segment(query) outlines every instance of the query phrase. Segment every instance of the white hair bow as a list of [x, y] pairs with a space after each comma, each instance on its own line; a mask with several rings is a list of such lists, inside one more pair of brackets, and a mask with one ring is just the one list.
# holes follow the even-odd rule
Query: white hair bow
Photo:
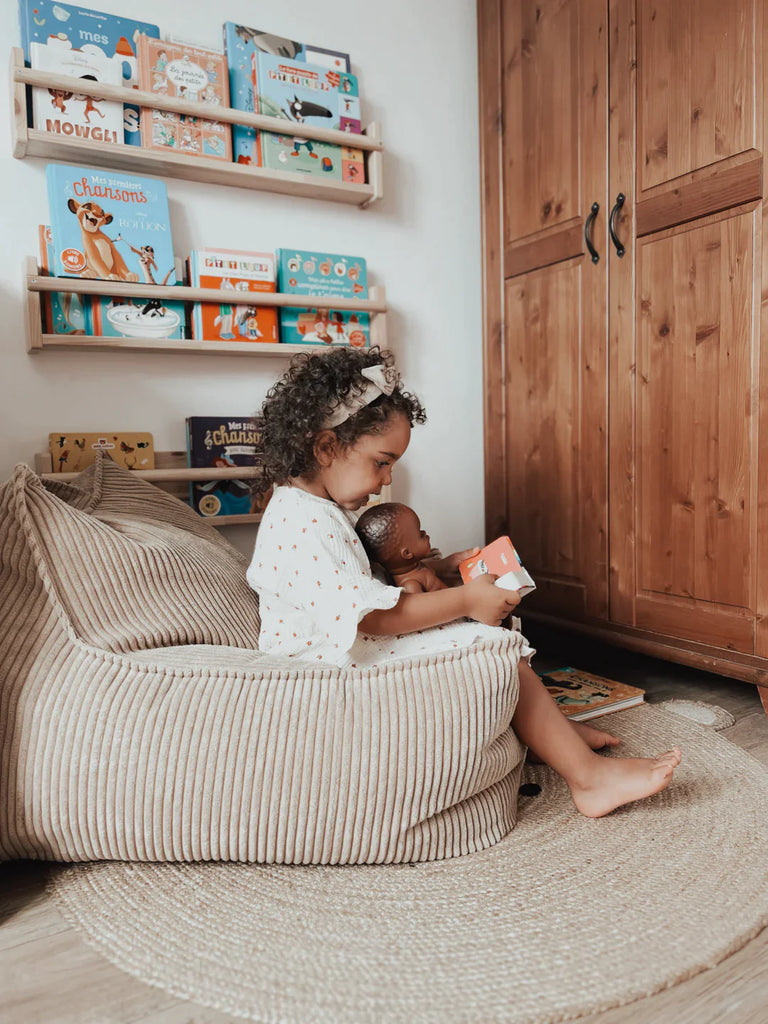
[[366, 381], [363, 391], [353, 391], [335, 405], [323, 425], [323, 429], [330, 429], [338, 426], [381, 395], [391, 395], [398, 383], [399, 377], [395, 369], [378, 364], [362, 369], [361, 374]]

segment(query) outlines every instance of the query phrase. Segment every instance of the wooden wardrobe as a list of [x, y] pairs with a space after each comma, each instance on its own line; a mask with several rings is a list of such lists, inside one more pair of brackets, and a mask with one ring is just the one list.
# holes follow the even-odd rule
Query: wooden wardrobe
[[653, 654], [768, 685], [768, 239], [763, 212], [763, 153], [768, 137], [764, 53], [768, 53], [763, 0], [478, 0], [483, 240], [486, 523], [488, 539], [509, 532], [539, 589], [525, 599], [524, 611]]

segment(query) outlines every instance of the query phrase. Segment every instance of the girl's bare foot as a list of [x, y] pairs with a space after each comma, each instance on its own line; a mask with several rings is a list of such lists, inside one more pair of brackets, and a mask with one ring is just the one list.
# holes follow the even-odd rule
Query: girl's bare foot
[[594, 758], [589, 777], [578, 785], [569, 783], [573, 800], [578, 810], [587, 817], [603, 817], [621, 805], [645, 798], [664, 789], [671, 781], [674, 769], [681, 761], [681, 751], [677, 747], [655, 758]]
[[[600, 750], [609, 747], [615, 747], [621, 742], [618, 737], [589, 725], [587, 723], [570, 721], [570, 724], [576, 731], [588, 746], [593, 750]], [[529, 763], [543, 763], [539, 757], [529, 751], [527, 759]]]

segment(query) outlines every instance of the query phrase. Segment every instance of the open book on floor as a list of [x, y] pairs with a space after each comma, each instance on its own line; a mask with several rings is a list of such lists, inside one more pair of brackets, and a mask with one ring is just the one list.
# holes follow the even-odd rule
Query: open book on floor
[[541, 679], [565, 715], [574, 721], [582, 721], [637, 705], [644, 701], [644, 690], [570, 667], [566, 667], [542, 675]]

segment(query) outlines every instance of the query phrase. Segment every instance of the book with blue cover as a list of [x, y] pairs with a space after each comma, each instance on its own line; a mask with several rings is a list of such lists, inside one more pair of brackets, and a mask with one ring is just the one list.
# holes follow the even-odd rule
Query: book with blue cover
[[[62, 335], [70, 334], [81, 335], [86, 334], [87, 314], [90, 297], [76, 293], [58, 292], [42, 292], [41, 297], [43, 312], [43, 330], [47, 333]], [[39, 225], [38, 231], [40, 258], [40, 270], [45, 276], [49, 275], [53, 260], [53, 240], [50, 225]]]
[[[37, 57], [33, 66], [52, 71], [64, 58], [72, 64], [72, 71], [62, 66], [60, 72], [84, 77], [87, 71], [76, 72], [75, 64], [89, 61], [101, 67], [117, 64], [119, 77], [126, 88], [136, 88], [138, 84], [137, 55], [137, 41], [140, 34], [159, 39], [158, 25], [49, 0], [19, 0], [19, 14], [22, 47], [27, 61], [32, 59], [31, 45], [36, 43]], [[119, 141], [132, 145], [141, 146], [139, 108], [126, 102], [122, 112], [123, 133]], [[33, 104], [77, 103], [76, 97], [64, 100], [60, 90], [33, 89]], [[92, 123], [99, 128], [103, 127], [91, 104], [86, 103], [83, 112], [87, 126]], [[40, 52], [49, 46], [57, 48], [49, 54]], [[96, 100], [96, 110], [107, 108]], [[44, 121], [35, 125], [45, 131], [46, 125]], [[97, 80], [108, 80], [97, 75]]]
[[[256, 51], [253, 58], [254, 99], [259, 113], [284, 120], [287, 124], [285, 133], [258, 131], [256, 139], [256, 152], [259, 165], [270, 169], [316, 175], [338, 180], [350, 180], [350, 174], [345, 175], [343, 162], [349, 147], [309, 139], [302, 135], [301, 128], [305, 125], [352, 131], [360, 128], [357, 78], [350, 73], [330, 70], [318, 65], [293, 61]], [[354, 161], [362, 164], [362, 152], [352, 150]], [[353, 180], [361, 180], [357, 173]]]
[[[188, 465], [193, 468], [224, 468], [240, 466], [257, 467], [263, 462], [263, 421], [258, 417], [229, 417], [191, 416], [186, 419]], [[209, 517], [260, 512], [263, 504], [260, 496], [261, 482], [257, 477], [243, 480], [233, 479], [190, 482], [190, 505], [202, 516]]]
[[53, 240], [53, 275], [167, 285], [175, 283], [175, 266], [166, 188], [163, 181], [117, 171], [49, 163], [46, 172], [50, 217]]
[[[233, 109], [254, 113], [254, 103], [252, 69], [252, 59], [255, 52], [263, 52], [286, 59], [317, 64], [338, 72], [350, 72], [350, 59], [348, 54], [303, 43], [227, 21], [224, 25], [224, 40], [229, 70], [230, 94], [230, 103]], [[256, 164], [256, 130], [246, 126], [232, 124], [233, 158], [236, 163]]]
[[368, 346], [370, 336], [370, 318], [368, 313], [334, 309], [333, 298], [356, 299], [368, 299], [367, 269], [365, 259], [354, 256], [286, 249], [279, 249], [277, 253], [278, 271], [278, 290], [282, 293], [319, 296], [324, 300], [320, 305], [304, 308], [280, 308], [280, 343]]

